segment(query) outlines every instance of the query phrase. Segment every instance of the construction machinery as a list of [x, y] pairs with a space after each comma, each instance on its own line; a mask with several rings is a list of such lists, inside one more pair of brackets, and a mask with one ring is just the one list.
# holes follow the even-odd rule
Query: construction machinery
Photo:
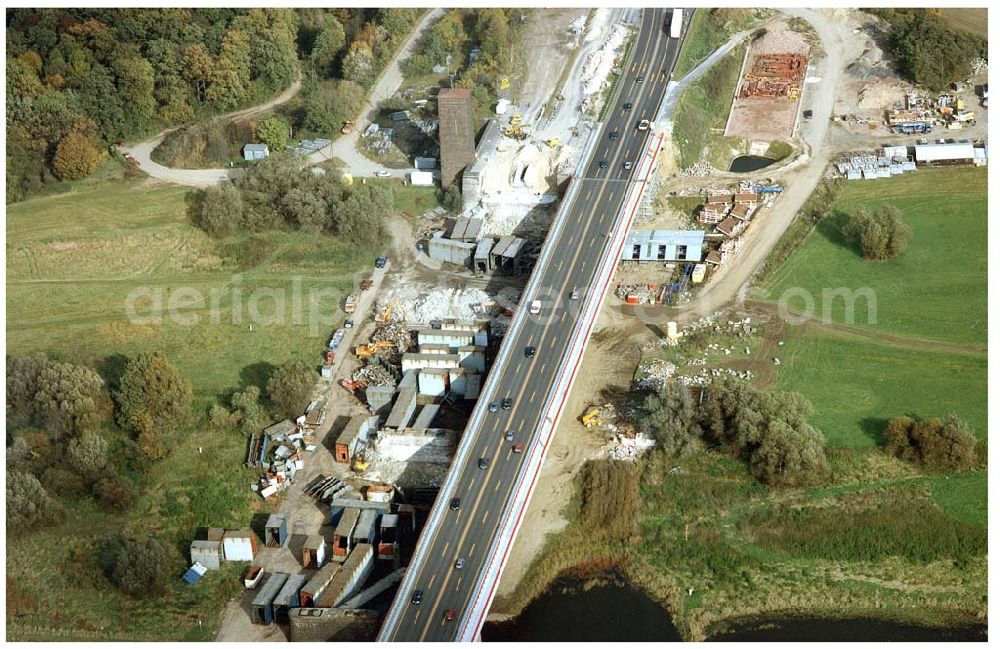
[[349, 121], [345, 121], [344, 125], [341, 130], [341, 134], [347, 134], [351, 133], [354, 129], [355, 125], [355, 121], [351, 120], [347, 120]]
[[346, 389], [353, 394], [357, 389], [363, 389], [367, 387], [367, 383], [362, 380], [354, 380], [347, 378], [343, 378], [345, 379], [341, 379], [340, 384]]
[[545, 141], [545, 144], [551, 148], [556, 148], [561, 145], [561, 141], [557, 138], [550, 138]]
[[590, 405], [584, 412], [581, 417], [581, 421], [585, 427], [592, 428], [600, 426], [610, 422], [614, 416], [614, 408], [612, 404], [608, 403], [602, 405]]
[[356, 347], [355, 352], [356, 356], [360, 359], [366, 359], [372, 357], [378, 350], [392, 349], [396, 347], [393, 343], [386, 341], [379, 341], [366, 345], [360, 345]]
[[367, 449], [362, 447], [355, 455], [352, 461], [351, 469], [356, 472], [363, 472], [369, 467], [369, 461], [367, 457]]
[[525, 140], [528, 136], [528, 129], [523, 126], [522, 117], [520, 114], [513, 114], [508, 125], [503, 132], [504, 135], [516, 140]]
[[393, 311], [397, 307], [401, 305], [396, 301], [390, 301], [386, 307], [382, 314], [378, 315], [374, 318], [376, 323], [380, 324], [384, 324], [390, 321]]

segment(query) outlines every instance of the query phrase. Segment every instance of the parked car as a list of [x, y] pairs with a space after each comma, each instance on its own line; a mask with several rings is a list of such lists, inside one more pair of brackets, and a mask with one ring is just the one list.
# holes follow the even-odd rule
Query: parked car
[[450, 503], [450, 510], [455, 511], [457, 511], [460, 507], [460, 498], [453, 498]]
[[808, 120], [812, 118], [813, 116], [813, 111], [811, 110], [804, 110], [803, 115], [804, 119]]
[[354, 324], [353, 319], [349, 319], [345, 321], [344, 327], [345, 329], [349, 329], [353, 328]]
[[419, 605], [422, 600], [423, 594], [421, 590], [417, 590], [412, 593], [411, 599], [411, 605]]
[[478, 462], [478, 465], [479, 469], [483, 470], [487, 469], [488, 465], [488, 461], [486, 457], [481, 457]]
[[379, 256], [381, 257], [378, 257], [375, 264], [377, 269], [378, 268], [384, 268], [387, 264], [388, 259], [384, 256]]
[[391, 175], [389, 171], [384, 170], [380, 170], [375, 173], [375, 176], [378, 177], [383, 178], [388, 177]]

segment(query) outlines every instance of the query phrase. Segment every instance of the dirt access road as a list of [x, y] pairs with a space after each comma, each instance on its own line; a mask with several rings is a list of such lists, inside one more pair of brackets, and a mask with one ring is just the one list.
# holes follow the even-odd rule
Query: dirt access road
[[670, 318], [682, 323], [692, 321], [718, 310], [732, 302], [740, 293], [791, 223], [822, 177], [835, 152], [829, 139], [830, 121], [845, 65], [843, 53], [845, 41], [851, 38], [851, 30], [842, 22], [827, 16], [830, 10], [782, 9], [783, 13], [806, 20], [817, 31], [823, 55], [812, 61], [809, 76], [819, 77], [822, 81], [805, 85], [802, 105], [813, 110], [816, 118], [809, 121], [800, 121], [800, 132], [808, 161], [803, 165], [797, 165], [779, 178], [786, 190], [757, 227], [750, 228], [741, 251], [731, 262], [716, 273], [697, 299], [688, 304], [667, 310]]
[[[182, 169], [166, 167], [151, 160], [151, 153], [168, 135], [180, 127], [165, 130], [152, 138], [125, 148], [121, 152], [131, 154], [139, 161], [141, 170], [156, 179], [182, 185], [203, 188], [215, 185], [240, 173], [241, 169]], [[444, 13], [444, 9], [436, 9], [427, 13], [411, 33], [374, 85], [366, 103], [356, 120], [360, 126], [376, 108], [379, 102], [393, 95], [404, 79], [399, 65], [410, 56], [423, 33]], [[318, 164], [334, 158], [341, 160], [346, 164], [345, 170], [356, 176], [373, 176], [378, 172], [388, 172], [390, 176], [403, 178], [408, 171], [387, 168], [366, 158], [355, 149], [361, 130], [356, 128], [352, 133], [334, 140], [331, 145], [310, 155], [308, 159], [311, 164]], [[260, 105], [222, 115], [219, 119], [228, 119], [250, 115], [268, 110], [286, 102], [296, 95], [301, 89], [301, 75], [292, 85], [278, 96]]]

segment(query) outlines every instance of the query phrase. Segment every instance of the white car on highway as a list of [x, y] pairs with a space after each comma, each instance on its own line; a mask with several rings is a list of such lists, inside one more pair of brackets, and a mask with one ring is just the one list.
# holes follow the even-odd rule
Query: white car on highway
[[650, 120], [646, 119], [643, 119], [638, 122], [637, 126], [638, 130], [644, 131], [650, 129]]

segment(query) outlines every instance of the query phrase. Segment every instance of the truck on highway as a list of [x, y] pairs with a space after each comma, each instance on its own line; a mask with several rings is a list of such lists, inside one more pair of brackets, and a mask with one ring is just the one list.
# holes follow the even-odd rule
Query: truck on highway
[[670, 19], [670, 38], [680, 38], [681, 36], [683, 21], [683, 9], [673, 9], [671, 18]]

